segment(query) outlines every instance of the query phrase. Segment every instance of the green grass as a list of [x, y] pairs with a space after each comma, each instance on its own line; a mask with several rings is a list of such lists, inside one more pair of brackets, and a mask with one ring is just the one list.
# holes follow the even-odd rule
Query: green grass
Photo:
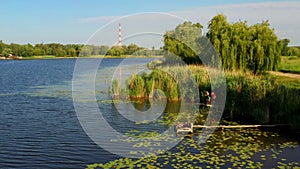
[[39, 59], [50, 59], [57, 58], [53, 55], [45, 55], [43, 56], [35, 56], [23, 57], [22, 60], [26, 60]]
[[279, 66], [278, 70], [285, 73], [295, 73], [300, 74], [300, 57], [294, 56], [285, 56], [281, 57], [281, 62]]

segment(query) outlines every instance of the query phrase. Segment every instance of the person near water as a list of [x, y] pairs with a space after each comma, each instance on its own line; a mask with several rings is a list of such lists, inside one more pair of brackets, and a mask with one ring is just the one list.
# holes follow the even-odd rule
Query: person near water
[[217, 97], [215, 93], [213, 91], [211, 94], [211, 102], [214, 103], [215, 103], [216, 97]]
[[211, 99], [210, 95], [208, 91], [206, 91], [205, 96], [207, 106], [209, 104], [211, 104]]

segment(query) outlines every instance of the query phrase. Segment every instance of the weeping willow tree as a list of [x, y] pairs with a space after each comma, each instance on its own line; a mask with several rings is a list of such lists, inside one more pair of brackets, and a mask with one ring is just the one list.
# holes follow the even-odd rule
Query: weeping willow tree
[[201, 61], [198, 56], [200, 49], [197, 41], [201, 38], [202, 34], [202, 30], [203, 26], [200, 23], [192, 24], [192, 22], [184, 22], [183, 24], [179, 24], [175, 29], [176, 30], [167, 31], [165, 35], [164, 36], [164, 50], [165, 50], [181, 58], [185, 63], [190, 64], [201, 64]]
[[259, 73], [263, 72], [267, 70], [275, 70], [280, 62], [280, 56], [282, 52], [283, 45], [283, 41], [280, 41], [276, 35], [273, 28], [271, 29], [268, 21], [264, 21], [255, 25], [249, 26], [246, 21], [242, 21], [238, 22], [232, 24], [227, 21], [226, 16], [219, 14], [210, 21], [208, 26], [209, 30], [207, 34], [207, 38], [211, 41], [215, 48], [220, 58], [225, 69], [230, 70], [250, 70], [255, 73]]

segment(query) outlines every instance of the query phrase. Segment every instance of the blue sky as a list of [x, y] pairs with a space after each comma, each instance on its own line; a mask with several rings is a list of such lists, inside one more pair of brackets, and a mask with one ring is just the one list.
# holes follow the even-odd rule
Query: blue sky
[[[149, 12], [164, 12], [183, 17], [196, 22], [199, 22], [205, 26], [209, 20], [216, 14], [221, 13], [228, 15], [228, 19], [234, 21], [241, 19], [249, 20], [254, 23], [261, 22], [262, 20], [269, 19], [271, 24], [278, 32], [280, 38], [290, 38], [293, 45], [300, 45], [300, 35], [299, 30], [296, 31], [298, 24], [288, 27], [284, 21], [281, 26], [275, 18], [264, 18], [261, 16], [269, 16], [262, 13], [256, 13], [256, 5], [260, 6], [265, 4], [265, 8], [270, 9], [268, 12], [276, 15], [278, 8], [273, 7], [273, 4], [280, 3], [278, 6], [286, 5], [286, 11], [293, 7], [295, 8], [295, 4], [285, 5], [289, 3], [297, 3], [297, 1], [285, 1], [245, 0], [161, 0], [130, 0], [126, 1], [116, 0], [102, 0], [88, 0], [84, 1], [74, 0], [28, 0], [24, 1], [18, 0], [1, 0], [0, 17], [1, 24], [0, 29], [0, 39], [7, 43], [32, 43], [32, 44], [44, 42], [45, 43], [55, 42], [62, 43], [85, 43], [93, 33], [94, 33], [105, 24], [119, 17], [136, 13]], [[246, 13], [238, 7], [244, 5], [253, 6], [253, 10]], [[298, 9], [293, 9], [294, 14], [300, 14]], [[206, 14], [198, 12], [207, 10]], [[198, 15], [205, 16], [205, 18], [197, 17]], [[248, 14], [254, 12], [254, 16]], [[283, 13], [280, 17], [288, 14]], [[285, 18], [281, 18], [282, 21], [286, 20]], [[287, 19], [291, 16], [286, 16]], [[161, 19], [158, 16], [157, 20]], [[169, 24], [166, 21], [165, 25]], [[262, 9], [260, 12], [264, 12]]]

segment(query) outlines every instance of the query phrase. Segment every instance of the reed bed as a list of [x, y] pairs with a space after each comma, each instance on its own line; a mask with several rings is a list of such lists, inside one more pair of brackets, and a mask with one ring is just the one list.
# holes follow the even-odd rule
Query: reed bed
[[[225, 72], [226, 78], [227, 92], [224, 116], [231, 117], [229, 118], [243, 123], [252, 122], [250, 123], [257, 122], [262, 124], [273, 123], [286, 123], [291, 124], [300, 129], [300, 79], [283, 78], [278, 76], [272, 76], [267, 74], [263, 75], [254, 75], [249, 72], [229, 71]], [[144, 73], [140, 75], [133, 74], [126, 82], [126, 89], [120, 89], [119, 82], [113, 82], [113, 89], [114, 95], [120, 95], [121, 91], [126, 92], [129, 98], [138, 99], [147, 99], [155, 97], [159, 99], [165, 97], [170, 102], [180, 101], [185, 96], [189, 96], [191, 102], [197, 100], [194, 97], [194, 91], [190, 90], [189, 86], [179, 86], [177, 82], [179, 80], [185, 81], [190, 80], [189, 76], [192, 74], [195, 81], [187, 84], [192, 84], [197, 86], [200, 94], [200, 102], [204, 102], [204, 95], [205, 91], [211, 91], [211, 86], [210, 79], [206, 67], [202, 66], [191, 65], [184, 69], [180, 66], [168, 67], [161, 69], [154, 69], [150, 74]]]

